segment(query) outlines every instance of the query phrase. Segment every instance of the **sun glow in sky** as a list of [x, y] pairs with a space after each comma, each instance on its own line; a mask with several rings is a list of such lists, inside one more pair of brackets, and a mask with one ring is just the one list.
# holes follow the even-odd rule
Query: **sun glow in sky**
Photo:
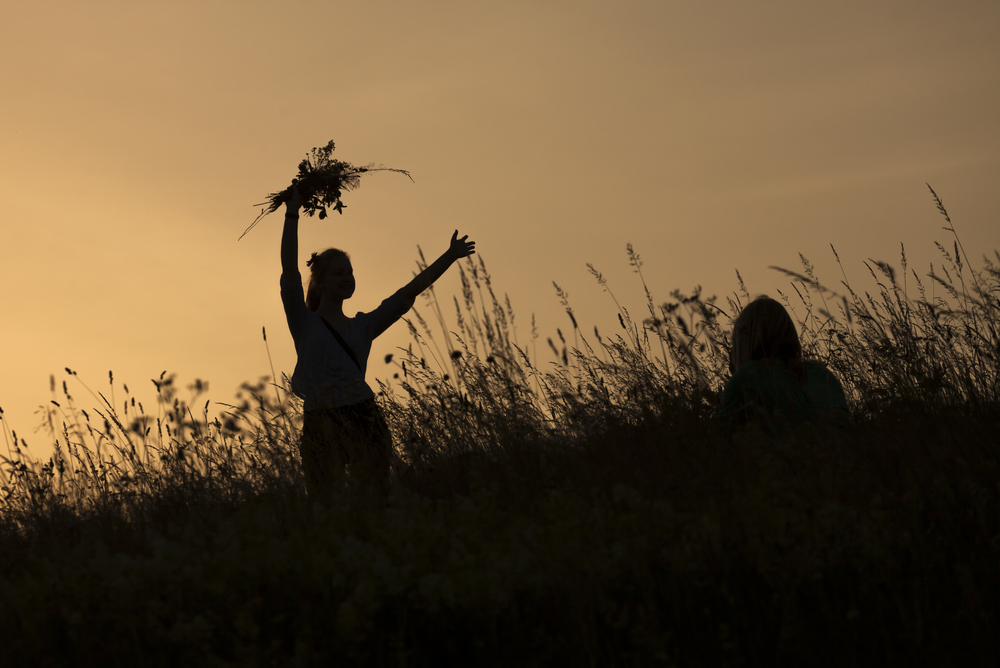
[[[625, 256], [626, 242], [634, 244], [655, 301], [698, 285], [722, 298], [735, 292], [737, 268], [755, 295], [788, 287], [771, 264], [797, 269], [801, 251], [832, 285], [842, 278], [829, 247], [834, 244], [852, 281], [867, 289], [867, 258], [897, 263], [904, 242], [910, 266], [923, 273], [938, 259], [933, 240], [951, 243], [925, 185], [928, 181], [943, 199], [974, 263], [1000, 246], [1000, 4], [993, 2], [660, 2], [290, 2], [183, 0], [172, 3], [7, 0], [0, 32], [5, 98], [0, 108], [0, 199], [4, 210], [0, 344], [0, 408], [39, 455], [51, 446], [32, 412], [50, 399], [48, 378], [72, 367], [95, 390], [105, 387], [109, 369], [151, 406], [160, 371], [177, 372], [180, 384], [207, 379], [213, 401], [231, 401], [239, 384], [271, 373], [260, 330], [265, 326], [275, 369], [290, 374], [296, 358], [278, 296], [280, 215], [269, 217], [237, 243], [266, 194], [286, 186], [308, 149], [335, 140], [338, 159], [407, 169], [416, 182], [394, 174], [370, 174], [345, 199], [344, 216], [301, 221], [300, 256], [333, 245], [351, 252], [359, 288], [344, 310], [369, 310], [412, 277], [419, 243], [430, 260], [445, 250], [453, 229], [476, 240], [498, 292], [510, 295], [522, 344], [530, 341], [532, 313], [538, 318], [540, 359], [546, 363], [544, 338], [569, 325], [551, 282], [566, 288], [584, 331], [614, 332], [615, 306], [587, 272], [586, 262], [602, 270], [617, 298], [641, 318], [645, 295]], [[380, 359], [409, 340], [401, 323], [375, 343], [368, 382], [391, 375]], [[460, 288], [454, 269], [436, 286], [446, 308]], [[91, 406], [87, 392], [69, 384], [82, 406]]]

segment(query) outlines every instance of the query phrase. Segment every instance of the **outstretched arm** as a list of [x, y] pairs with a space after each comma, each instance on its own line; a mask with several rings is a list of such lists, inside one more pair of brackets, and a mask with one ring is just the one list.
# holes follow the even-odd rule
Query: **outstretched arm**
[[299, 210], [302, 204], [302, 198], [297, 187], [293, 187], [292, 196], [286, 203], [286, 214], [281, 242], [281, 263], [283, 275], [291, 275], [298, 272], [297, 258], [298, 252], [298, 241], [297, 237]]
[[457, 260], [471, 255], [475, 253], [475, 241], [468, 241], [468, 235], [458, 238], [456, 229], [452, 236], [449, 249], [434, 262], [420, 273], [407, 285], [401, 291], [402, 296], [408, 299], [414, 299], [441, 277], [450, 266]]

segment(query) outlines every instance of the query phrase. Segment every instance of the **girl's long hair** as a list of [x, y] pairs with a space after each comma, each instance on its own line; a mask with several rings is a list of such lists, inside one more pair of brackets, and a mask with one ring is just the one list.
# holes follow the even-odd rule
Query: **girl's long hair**
[[730, 361], [731, 370], [734, 374], [742, 365], [750, 361], [781, 361], [785, 363], [793, 378], [800, 383], [806, 378], [801, 345], [793, 322], [784, 307], [778, 302], [762, 294], [744, 308], [734, 323]]
[[311, 270], [306, 292], [305, 301], [307, 308], [314, 312], [318, 310], [321, 301], [322, 285], [322, 278], [325, 274], [332, 260], [338, 257], [351, 258], [345, 251], [335, 248], [329, 248], [319, 253], [312, 253], [311, 258], [306, 264]]

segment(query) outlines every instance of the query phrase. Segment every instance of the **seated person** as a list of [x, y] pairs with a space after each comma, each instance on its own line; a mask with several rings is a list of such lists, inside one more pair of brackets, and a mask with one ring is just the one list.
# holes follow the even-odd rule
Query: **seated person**
[[792, 424], [811, 423], [831, 423], [847, 425], [849, 414], [845, 394], [839, 381], [822, 363], [803, 359], [801, 347], [794, 324], [783, 306], [779, 302], [762, 295], [745, 307], [734, 324], [730, 357], [730, 370], [733, 374], [723, 390], [720, 406], [713, 419], [733, 429], [751, 422], [758, 422], [766, 431]]

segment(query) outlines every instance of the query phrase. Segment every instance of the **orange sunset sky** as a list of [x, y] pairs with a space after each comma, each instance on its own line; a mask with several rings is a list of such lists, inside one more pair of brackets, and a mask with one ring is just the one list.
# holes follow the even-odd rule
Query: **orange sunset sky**
[[[541, 361], [553, 360], [543, 341], [569, 325], [551, 283], [565, 287], [585, 332], [616, 330], [615, 305], [586, 271], [588, 261], [603, 272], [620, 302], [641, 318], [645, 296], [624, 255], [629, 241], [641, 255], [654, 301], [698, 285], [722, 298], [735, 292], [737, 268], [751, 293], [772, 293], [789, 285], [770, 265], [798, 268], [798, 252], [815, 262], [821, 280], [840, 281], [829, 244], [834, 244], [856, 288], [871, 289], [865, 259], [897, 262], [902, 241], [911, 266], [923, 274], [938, 257], [933, 241], [951, 243], [925, 185], [928, 181], [943, 199], [976, 266], [1000, 244], [1000, 2], [848, 1], [427, 2], [73, 1], [5, 0], [0, 30], [4, 97], [0, 110], [0, 198], [3, 213], [0, 402], [6, 420], [40, 456], [52, 446], [33, 411], [50, 400], [49, 375], [63, 381], [70, 366], [96, 391], [106, 389], [109, 370], [149, 407], [155, 404], [151, 379], [167, 369], [184, 385], [205, 378], [212, 400], [231, 402], [240, 383], [270, 373], [260, 328], [266, 327], [275, 368], [290, 374], [296, 359], [278, 293], [280, 215], [270, 216], [237, 243], [267, 193], [286, 187], [308, 149], [335, 140], [339, 159], [407, 169], [416, 182], [394, 174], [368, 174], [358, 191], [345, 193], [345, 215], [301, 221], [300, 256], [334, 244], [352, 254], [359, 289], [345, 311], [369, 310], [410, 279], [420, 244], [430, 260], [445, 250], [453, 229], [474, 239], [499, 291], [512, 299], [520, 341], [530, 341], [531, 314], [537, 314]], [[391, 375], [381, 357], [409, 340], [400, 323], [373, 346], [368, 382]], [[454, 269], [436, 285], [445, 301], [460, 290]], [[82, 387], [69, 385], [81, 407], [94, 405]]]

